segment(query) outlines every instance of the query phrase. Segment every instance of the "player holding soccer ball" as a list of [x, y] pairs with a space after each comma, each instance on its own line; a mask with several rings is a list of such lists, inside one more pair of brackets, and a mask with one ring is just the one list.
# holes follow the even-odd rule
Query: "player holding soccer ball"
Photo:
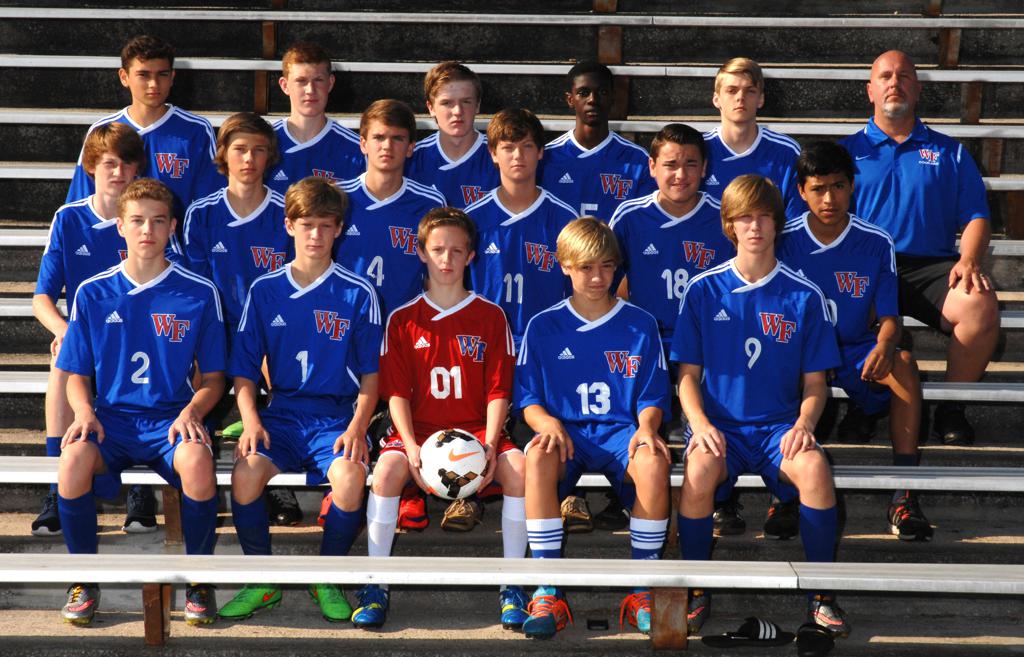
[[[462, 210], [448, 207], [430, 210], [418, 224], [417, 253], [428, 269], [428, 290], [389, 315], [381, 356], [381, 396], [388, 399], [393, 427], [383, 444], [375, 469], [367, 511], [368, 556], [389, 556], [399, 511], [399, 497], [410, 476], [423, 490], [429, 490], [420, 475], [420, 445], [434, 432], [454, 427], [473, 433], [485, 446], [488, 464], [482, 483], [484, 487], [493, 477], [503, 488], [502, 537], [505, 558], [523, 558], [527, 545], [524, 494], [524, 456], [503, 431], [512, 389], [514, 344], [509, 326], [500, 307], [464, 288], [464, 272], [475, 255], [476, 228]], [[352, 621], [358, 628], [380, 627], [385, 621], [390, 597], [386, 588], [370, 584], [359, 591], [359, 607], [353, 613]], [[526, 618], [526, 598], [520, 587], [508, 586], [500, 590], [501, 622], [505, 628], [519, 628]]]
[[[572, 220], [560, 233], [556, 242], [558, 262], [572, 281], [573, 296], [536, 315], [528, 324], [517, 363], [515, 405], [523, 410], [524, 421], [537, 433], [527, 447], [527, 530], [533, 558], [560, 558], [564, 531], [558, 501], [572, 490], [583, 472], [604, 472], [624, 506], [631, 509], [630, 532], [633, 559], [659, 559], [667, 531], [669, 503], [668, 495], [669, 451], [657, 432], [664, 414], [669, 412], [667, 367], [656, 319], [645, 311], [611, 295], [610, 288], [622, 257], [612, 229], [593, 216]], [[570, 614], [563, 593], [544, 585], [535, 591], [523, 629], [527, 637], [548, 639], [565, 626]], [[642, 632], [650, 632], [650, 592], [637, 589], [623, 601], [621, 614]]]

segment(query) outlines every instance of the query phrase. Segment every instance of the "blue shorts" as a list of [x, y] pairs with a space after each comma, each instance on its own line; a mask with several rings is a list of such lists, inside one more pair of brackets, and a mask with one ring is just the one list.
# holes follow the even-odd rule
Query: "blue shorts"
[[[167, 440], [167, 433], [177, 416], [159, 418], [112, 412], [97, 408], [96, 414], [105, 431], [105, 440], [96, 444], [108, 472], [94, 476], [93, 489], [95, 496], [107, 499], [117, 497], [121, 484], [121, 473], [132, 466], [143, 465], [152, 469], [170, 485], [180, 490], [181, 482], [173, 467], [174, 453], [181, 440], [176, 440], [173, 445]], [[89, 440], [96, 441], [95, 435], [90, 433]]]
[[861, 379], [861, 373], [867, 357], [876, 345], [873, 341], [841, 346], [842, 365], [832, 372], [830, 383], [842, 388], [853, 402], [867, 414], [876, 414], [888, 410], [891, 400], [891, 392], [889, 387]]
[[[313, 486], [325, 483], [331, 463], [344, 455], [342, 451], [336, 454], [332, 450], [337, 439], [348, 427], [352, 417], [323, 416], [290, 409], [277, 409], [272, 406], [260, 411], [260, 418], [270, 438], [271, 446], [269, 450], [259, 441], [256, 452], [271, 460], [281, 472], [306, 472], [307, 485]], [[366, 436], [367, 454], [371, 445], [370, 438]], [[364, 469], [369, 467], [364, 463]]]
[[[743, 474], [750, 473], [761, 476], [770, 492], [784, 501], [796, 498], [796, 489], [789, 484], [780, 481], [780, 466], [783, 459], [780, 447], [782, 438], [793, 427], [792, 423], [785, 423], [750, 425], [732, 425], [719, 422], [714, 425], [722, 432], [726, 439], [726, 455], [727, 479], [716, 488], [715, 501], [722, 501], [729, 497], [739, 476]], [[686, 440], [690, 438], [689, 429]]]

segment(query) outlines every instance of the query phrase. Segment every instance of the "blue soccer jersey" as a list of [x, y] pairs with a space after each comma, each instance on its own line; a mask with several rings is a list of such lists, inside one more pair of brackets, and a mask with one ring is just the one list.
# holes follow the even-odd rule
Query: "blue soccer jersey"
[[654, 317], [638, 307], [619, 299], [608, 313], [595, 321], [588, 321], [577, 313], [567, 298], [535, 316], [526, 329], [516, 367], [514, 404], [518, 409], [537, 404], [564, 423], [583, 425], [636, 425], [638, 414], [647, 407], [657, 407], [669, 414], [667, 365]]
[[271, 408], [344, 418], [352, 418], [362, 375], [377, 372], [382, 333], [380, 308], [374, 290], [366, 281], [334, 262], [316, 281], [304, 288], [294, 282], [290, 263], [280, 269], [257, 279], [251, 287], [233, 343], [229, 375], [259, 381], [262, 360], [266, 357], [272, 391]]
[[849, 151], [857, 170], [850, 211], [891, 234], [897, 253], [919, 257], [957, 256], [956, 234], [973, 219], [989, 217], [985, 186], [975, 162], [959, 142], [928, 127], [918, 120], [911, 135], [902, 143], [897, 143], [876, 126], [872, 118], [863, 130], [840, 141]]
[[628, 284], [630, 301], [654, 315], [657, 320], [662, 338], [666, 348], [671, 341], [683, 291], [689, 279], [733, 257], [736, 249], [723, 233], [718, 202], [706, 194], [700, 194], [695, 208], [682, 217], [673, 217], [659, 205], [657, 191], [647, 196], [624, 203], [617, 210], [610, 223], [619, 243]]
[[799, 414], [803, 373], [828, 370], [841, 364], [835, 335], [824, 294], [813, 284], [780, 262], [767, 276], [754, 283], [747, 282], [736, 269], [734, 259], [692, 279], [684, 292], [671, 349], [671, 360], [703, 367], [702, 395], [705, 413], [711, 421], [762, 424], [792, 422]]
[[[174, 212], [180, 223], [188, 204], [225, 185], [225, 178], [217, 170], [213, 162], [216, 141], [209, 120], [168, 104], [168, 110], [161, 119], [146, 127], [139, 126], [128, 116], [128, 108], [99, 120], [90, 127], [90, 132], [99, 126], [114, 122], [126, 123], [138, 132], [143, 141], [148, 159], [147, 165], [138, 175], [159, 179], [173, 192], [175, 199]], [[94, 180], [84, 171], [80, 154], [67, 197], [67, 203], [84, 198], [95, 192]]]
[[724, 143], [717, 128], [704, 134], [705, 143], [708, 149], [705, 178], [701, 188], [718, 200], [729, 183], [737, 177], [746, 174], [757, 174], [768, 178], [779, 188], [785, 204], [787, 217], [797, 216], [808, 208], [800, 195], [797, 186], [796, 162], [801, 150], [799, 144], [789, 136], [758, 126], [758, 135], [752, 145], [743, 153], [736, 153]]
[[656, 184], [649, 174], [649, 157], [646, 151], [632, 142], [613, 132], [600, 144], [589, 150], [578, 144], [571, 130], [546, 145], [538, 174], [539, 184], [572, 207], [583, 216], [593, 216], [608, 222], [619, 205], [628, 200], [643, 196], [655, 190]]
[[324, 177], [336, 183], [357, 177], [366, 170], [366, 160], [360, 149], [359, 135], [329, 117], [322, 131], [308, 141], [300, 143], [288, 132], [287, 119], [283, 118], [274, 122], [273, 127], [277, 136], [280, 159], [276, 165], [267, 172], [266, 184], [283, 195], [291, 185], [309, 176]]
[[349, 205], [343, 237], [335, 246], [335, 259], [342, 266], [369, 280], [375, 287], [380, 295], [384, 312], [390, 312], [422, 292], [425, 269], [418, 257], [416, 237], [419, 221], [430, 210], [445, 205], [444, 197], [436, 190], [405, 178], [402, 188], [386, 200], [376, 200], [365, 186], [364, 175], [355, 179], [341, 183], [340, 188], [348, 195]]
[[477, 133], [476, 141], [462, 157], [453, 161], [443, 152], [439, 140], [439, 133], [435, 132], [415, 145], [414, 152], [406, 166], [406, 176], [426, 186], [435, 188], [443, 195], [449, 207], [465, 208], [480, 199], [492, 189], [500, 185], [500, 174], [490, 155], [485, 134]]
[[187, 210], [184, 228], [184, 253], [186, 265], [195, 272], [212, 280], [220, 292], [224, 304], [225, 316], [229, 331], [234, 331], [240, 319], [242, 307], [251, 284], [257, 277], [276, 270], [292, 259], [293, 243], [284, 226], [284, 200], [281, 194], [267, 189], [263, 203], [246, 217], [239, 217], [228, 203], [226, 187], [192, 204]]
[[828, 246], [815, 239], [807, 222], [807, 213], [786, 223], [776, 256], [788, 266], [816, 284], [825, 296], [836, 324], [839, 342], [843, 345], [875, 341], [877, 336], [870, 330], [875, 317], [898, 316], [898, 286], [892, 240], [883, 230], [852, 215], [846, 230]]
[[542, 189], [538, 198], [529, 208], [515, 215], [501, 204], [495, 189], [465, 210], [474, 221], [479, 232], [476, 255], [470, 269], [473, 288], [480, 295], [501, 306], [510, 324], [516, 345], [520, 344], [528, 322], [536, 314], [571, 294], [571, 284], [556, 260], [556, 240], [563, 227], [578, 216], [574, 209]]
[[194, 393], [191, 382], [194, 361], [198, 361], [199, 372], [207, 373], [224, 371], [226, 364], [226, 333], [218, 294], [212, 282], [176, 264], [171, 264], [154, 279], [140, 285], [130, 278], [121, 263], [83, 282], [77, 291], [69, 318], [69, 325], [56, 365], [67, 372], [94, 377], [96, 390], [95, 407], [100, 411], [166, 417], [178, 414], [191, 400]]
[[51, 224], [45, 249], [40, 264], [35, 294], [46, 294], [56, 302], [63, 290], [69, 302], [73, 301], [77, 289], [83, 281], [121, 262], [127, 255], [125, 239], [117, 232], [116, 219], [106, 220], [98, 216], [92, 206], [92, 196], [63, 206], [57, 210]]

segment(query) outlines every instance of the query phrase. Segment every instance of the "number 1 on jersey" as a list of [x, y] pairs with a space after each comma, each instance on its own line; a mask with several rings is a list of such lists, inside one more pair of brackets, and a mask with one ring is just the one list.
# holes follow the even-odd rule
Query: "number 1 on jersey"
[[524, 279], [522, 274], [517, 274], [505, 273], [504, 280], [506, 290], [505, 299], [506, 303], [513, 303], [513, 289], [517, 289], [516, 299], [515, 303], [522, 304], [523, 300], [523, 287]]
[[437, 399], [447, 399], [452, 393], [453, 387], [455, 399], [462, 399], [461, 366], [454, 366], [450, 370], [439, 366], [432, 369], [430, 373], [430, 387], [432, 396]]
[[304, 385], [308, 376], [308, 350], [302, 350], [296, 354], [295, 359], [299, 361], [301, 368], [301, 381]]
[[595, 382], [590, 384], [582, 383], [576, 388], [576, 392], [580, 395], [581, 401], [581, 413], [584, 415], [602, 415], [607, 413], [610, 409], [610, 388], [605, 382]]

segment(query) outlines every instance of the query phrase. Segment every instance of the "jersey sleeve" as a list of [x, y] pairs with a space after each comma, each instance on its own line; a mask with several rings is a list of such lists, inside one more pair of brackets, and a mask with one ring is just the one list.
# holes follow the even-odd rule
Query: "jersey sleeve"
[[385, 338], [381, 345], [379, 365], [380, 369], [379, 388], [380, 398], [385, 399], [395, 396], [412, 400], [412, 364], [410, 360], [411, 355], [407, 338], [403, 323], [398, 315], [392, 314], [388, 319]]
[[46, 246], [40, 262], [35, 294], [47, 294], [55, 303], [64, 287], [66, 279], [63, 252], [63, 227], [58, 215], [55, 213], [50, 229]]
[[204, 226], [193, 204], [186, 212], [183, 234], [183, 243], [175, 241], [182, 250], [182, 263], [193, 272], [205, 277], [210, 277], [211, 269], [207, 255], [209, 251], [206, 241]]
[[220, 301], [215, 290], [209, 289], [209, 296], [202, 313], [200, 332], [197, 344], [197, 358], [200, 372], [224, 372], [227, 365], [226, 329], [223, 319], [223, 314]]
[[648, 326], [645, 347], [645, 351], [642, 355], [639, 374], [640, 384], [636, 407], [637, 416], [644, 409], [650, 407], [660, 408], [667, 418], [672, 413], [669, 399], [668, 372], [668, 366], [665, 357], [656, 320], [651, 319]]
[[823, 295], [815, 289], [808, 297], [804, 310], [803, 322], [806, 329], [805, 333], [806, 338], [802, 346], [802, 363], [801, 372], [805, 373], [823, 371], [837, 367], [841, 364], [838, 348], [835, 329], [829, 318], [829, 311]]
[[899, 316], [898, 297], [898, 278], [896, 272], [894, 247], [887, 239], [881, 248], [881, 265], [879, 269], [877, 290], [874, 300], [875, 310], [877, 317], [894, 316]]
[[545, 406], [542, 363], [543, 356], [532, 352], [530, 348], [536, 340], [538, 333], [537, 324], [531, 320], [526, 329], [521, 345], [515, 369], [513, 403], [515, 408], [522, 409], [531, 405]]
[[786, 219], [798, 217], [808, 210], [806, 203], [800, 195], [798, 188], [797, 173], [795, 167], [790, 167], [787, 171], [786, 177], [782, 182], [780, 190], [786, 207]]
[[616, 270], [611, 289], [617, 290], [622, 281], [627, 275], [630, 268], [628, 231], [626, 225], [628, 224], [621, 214], [622, 206], [620, 206], [613, 215], [609, 223], [617, 240], [622, 260], [620, 267]]
[[92, 177], [85, 172], [82, 162], [82, 155], [80, 154], [74, 170], [65, 203], [70, 203], [80, 200], [89, 196], [95, 192], [95, 183]]
[[375, 294], [372, 290], [366, 290], [363, 295], [363, 302], [359, 310], [358, 320], [355, 325], [353, 345], [349, 352], [348, 365], [350, 370], [358, 376], [379, 372], [382, 331], [379, 306]]
[[700, 307], [702, 295], [698, 285], [691, 281], [685, 288], [680, 304], [679, 314], [677, 318], [671, 344], [670, 361], [703, 366], [701, 319]]
[[61, 346], [56, 365], [60, 369], [68, 372], [85, 376], [93, 376], [95, 372], [95, 360], [87, 318], [88, 314], [88, 304], [80, 289], [75, 296], [69, 316], [68, 328]]
[[227, 182], [225, 177], [218, 171], [214, 162], [216, 141], [211, 126], [205, 125], [201, 135], [196, 140], [194, 150], [192, 154], [197, 163], [197, 168], [193, 175], [191, 190], [192, 197], [184, 200], [187, 205], [216, 191], [226, 186]]
[[971, 221], [978, 218], [990, 218], [985, 187], [980, 173], [973, 158], [960, 144], [957, 151], [958, 171], [957, 218], [959, 227], [962, 228]]
[[512, 387], [515, 364], [514, 357], [514, 344], [510, 328], [503, 312], [498, 309], [494, 309], [489, 334], [490, 345], [486, 349], [485, 364], [486, 378], [489, 387], [487, 397], [488, 403], [496, 399], [503, 399], [510, 400], [513, 393]]
[[259, 304], [255, 288], [250, 286], [237, 330], [233, 337], [228, 371], [228, 375], [232, 377], [242, 377], [254, 381], [259, 381], [262, 362], [266, 349], [266, 341], [257, 306]]

